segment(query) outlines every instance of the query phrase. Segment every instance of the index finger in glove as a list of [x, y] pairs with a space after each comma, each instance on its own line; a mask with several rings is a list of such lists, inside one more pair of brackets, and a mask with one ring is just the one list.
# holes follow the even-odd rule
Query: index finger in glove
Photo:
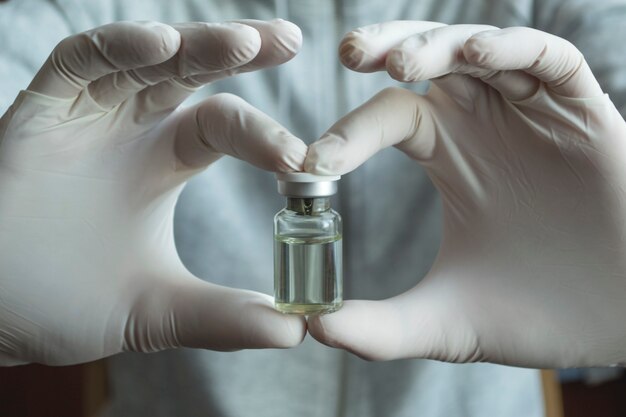
[[75, 98], [91, 82], [109, 73], [152, 65], [165, 61], [174, 55], [180, 46], [180, 34], [168, 25], [155, 22], [116, 22], [71, 36], [61, 41], [55, 48], [29, 86], [28, 90], [58, 98]]
[[304, 166], [305, 171], [321, 175], [331, 175], [344, 174], [353, 170], [383, 148], [400, 144], [404, 141], [410, 145], [403, 144], [403, 150], [414, 158], [423, 159], [430, 157], [434, 148], [435, 132], [427, 100], [408, 90], [397, 88], [387, 88], [334, 124], [320, 139], [309, 146], [309, 150]]
[[235, 95], [223, 93], [213, 96], [195, 106], [186, 109], [179, 115], [175, 144], [175, 151], [178, 158], [188, 167], [194, 168], [206, 166], [225, 154], [241, 159], [268, 171], [280, 172], [301, 171], [308, 148], [303, 141], [291, 134], [288, 130], [265, 114]]
[[110, 107], [120, 103], [139, 91], [143, 90], [139, 99], [152, 104], [148, 110], [158, 111], [163, 108], [176, 106], [202, 85], [231, 75], [281, 64], [292, 58], [299, 50], [301, 43], [301, 32], [295, 24], [279, 19], [267, 22], [254, 20], [223, 23], [205, 23], [201, 22], [177, 24], [172, 26], [180, 33], [182, 40], [181, 47], [175, 55], [166, 62], [133, 70], [121, 71], [104, 77], [90, 85], [89, 90], [94, 99], [103, 107]]
[[385, 62], [389, 51], [409, 37], [415, 34], [446, 25], [442, 23], [423, 21], [391, 21], [382, 23], [369, 25], [353, 30], [344, 36], [339, 47], [339, 56], [342, 63], [347, 67], [355, 71], [367, 73], [386, 70]]
[[445, 25], [433, 22], [417, 21], [413, 22], [397, 21], [372, 25], [357, 29], [344, 37], [340, 49], [341, 60], [348, 67], [357, 71], [387, 71], [395, 79], [405, 82], [431, 80], [454, 96], [467, 89], [467, 84], [463, 85], [466, 80], [462, 75], [454, 77], [443, 77], [450, 74], [466, 74], [481, 80], [497, 89], [508, 98], [517, 99], [528, 97], [537, 87], [537, 79], [520, 71], [501, 71], [479, 67], [469, 63], [463, 54], [463, 48], [467, 40], [475, 34], [497, 28], [485, 25]]
[[387, 70], [393, 78], [408, 82], [432, 79], [454, 73], [471, 75], [494, 87], [505, 96], [513, 100], [518, 100], [526, 98], [536, 91], [540, 81], [560, 95], [577, 98], [594, 97], [602, 95], [602, 91], [581, 53], [569, 41], [535, 29], [520, 27], [500, 29], [482, 25], [450, 25], [417, 34], [407, 39], [388, 53], [386, 63]]
[[186, 78], [186, 81], [198, 85], [205, 84], [227, 76], [248, 72], [279, 65], [288, 61], [294, 57], [298, 52], [302, 44], [302, 35], [300, 29], [294, 24], [288, 21], [281, 19], [275, 19], [271, 21], [264, 21], [258, 20], [247, 19], [235, 21], [236, 22], [251, 27], [257, 30], [261, 39], [261, 48], [258, 54], [250, 62], [233, 69], [232, 71], [226, 71], [216, 74], [199, 74], [198, 76]]
[[[536, 90], [539, 81], [544, 82], [556, 92], [567, 97], [593, 97], [603, 94], [581, 53], [569, 42], [556, 36], [534, 29], [519, 27], [500, 29], [483, 25], [447, 25], [417, 21], [413, 22], [389, 22], [363, 27], [349, 33], [342, 41], [339, 54], [343, 63], [353, 70], [364, 72], [387, 70], [393, 78], [407, 82], [430, 80], [439, 83], [440, 77], [450, 74], [466, 74], [480, 79], [498, 90], [507, 97], [514, 100], [526, 98]], [[439, 85], [448, 91], [463, 88], [457, 83], [452, 85], [444, 77]]]
[[550, 34], [534, 29], [522, 27], [512, 27], [510, 28], [480, 32], [469, 38], [464, 47], [463, 54], [469, 62], [479, 67], [496, 70], [522, 70], [544, 82], [557, 93], [566, 97], [581, 98], [597, 97], [603, 94], [602, 90], [581, 53], [575, 46], [566, 40]]
[[[453, 97], [459, 94], [471, 83], [465, 75], [478, 78], [483, 82], [492, 86], [509, 99], [516, 100], [528, 97], [536, 91], [539, 83], [536, 78], [522, 71], [509, 71], [477, 66], [469, 62], [464, 55], [464, 48], [467, 41], [477, 34], [496, 29], [492, 26], [480, 25], [451, 25], [432, 29], [413, 35], [389, 51], [386, 61], [386, 69], [391, 76], [399, 81], [410, 82], [431, 80], [445, 90]], [[450, 78], [449, 74], [458, 74]]]
[[[194, 22], [174, 25], [173, 28], [180, 34], [181, 42], [180, 46], [174, 55], [166, 61], [133, 69], [111, 73], [89, 84], [89, 93], [100, 106], [107, 108], [117, 105], [138, 92], [148, 87], [159, 84], [163, 81], [176, 79], [169, 90], [180, 90], [174, 94], [177, 104], [194, 91], [193, 87], [181, 82], [182, 78], [203, 73], [215, 73], [247, 63], [257, 55], [261, 47], [261, 40], [258, 32], [252, 27], [236, 23], [210, 23]], [[155, 97], [155, 103], [170, 102], [172, 98], [172, 92], [163, 91], [160, 97]]]

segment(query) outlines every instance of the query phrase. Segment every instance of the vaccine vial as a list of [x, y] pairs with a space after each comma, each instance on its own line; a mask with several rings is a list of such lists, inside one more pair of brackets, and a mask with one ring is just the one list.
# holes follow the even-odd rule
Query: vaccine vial
[[279, 173], [277, 176], [279, 193], [287, 197], [286, 207], [277, 213], [274, 219], [274, 256], [275, 308], [284, 313], [310, 315], [328, 313], [338, 310], [342, 305], [343, 300], [342, 251], [342, 223], [340, 215], [330, 207], [330, 196], [336, 193], [339, 176], [321, 176], [305, 173]]

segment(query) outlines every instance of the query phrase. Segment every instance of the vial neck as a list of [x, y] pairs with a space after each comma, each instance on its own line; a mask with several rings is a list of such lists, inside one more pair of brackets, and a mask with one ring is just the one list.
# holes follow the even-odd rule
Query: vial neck
[[289, 197], [287, 200], [287, 209], [303, 215], [313, 215], [321, 213], [330, 210], [330, 197], [299, 198], [295, 198]]

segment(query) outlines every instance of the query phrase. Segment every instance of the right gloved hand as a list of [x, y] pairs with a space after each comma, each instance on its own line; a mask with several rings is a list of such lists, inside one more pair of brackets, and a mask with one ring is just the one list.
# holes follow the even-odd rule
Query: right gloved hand
[[19, 95], [0, 123], [0, 366], [31, 362], [60, 365], [90, 361], [126, 350], [148, 352], [181, 346], [223, 350], [297, 346], [305, 334], [304, 319], [274, 311], [271, 298], [263, 294], [213, 285], [191, 275], [182, 264], [175, 249], [172, 222], [175, 203], [186, 180], [226, 153], [271, 171], [300, 171], [308, 147], [283, 127], [235, 96], [220, 93], [193, 107], [176, 111], [179, 104], [202, 84], [234, 74], [283, 63], [296, 55], [301, 43], [300, 29], [288, 22], [277, 20], [218, 24], [193, 23], [170, 26], [158, 23], [115, 23], [70, 37], [59, 44], [28, 88]]
[[385, 90], [334, 124], [322, 139], [310, 145], [305, 167], [308, 172], [325, 175], [345, 174], [358, 166], [380, 149], [394, 145], [423, 166], [442, 198], [442, 243], [432, 269], [414, 288], [383, 301], [349, 300], [338, 313], [310, 318], [310, 334], [325, 344], [346, 349], [365, 358], [383, 360], [418, 357], [455, 362], [485, 361], [525, 367], [560, 367], [626, 364], [626, 169], [626, 123], [596, 80], [583, 56], [572, 44], [553, 35], [530, 28], [498, 28], [479, 25], [444, 25], [432, 22], [395, 21], [359, 28], [345, 37], [340, 48], [341, 60], [351, 69], [364, 72], [384, 71], [404, 82], [432, 80], [431, 89], [424, 96], [399, 88]]

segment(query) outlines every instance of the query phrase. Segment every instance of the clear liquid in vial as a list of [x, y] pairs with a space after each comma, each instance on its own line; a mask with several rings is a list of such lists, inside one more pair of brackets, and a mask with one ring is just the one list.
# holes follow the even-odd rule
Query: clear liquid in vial
[[274, 261], [275, 265], [275, 305], [278, 310], [284, 313], [302, 314], [307, 315], [329, 313], [338, 310], [342, 304], [342, 244], [341, 235], [336, 236], [275, 236]]

